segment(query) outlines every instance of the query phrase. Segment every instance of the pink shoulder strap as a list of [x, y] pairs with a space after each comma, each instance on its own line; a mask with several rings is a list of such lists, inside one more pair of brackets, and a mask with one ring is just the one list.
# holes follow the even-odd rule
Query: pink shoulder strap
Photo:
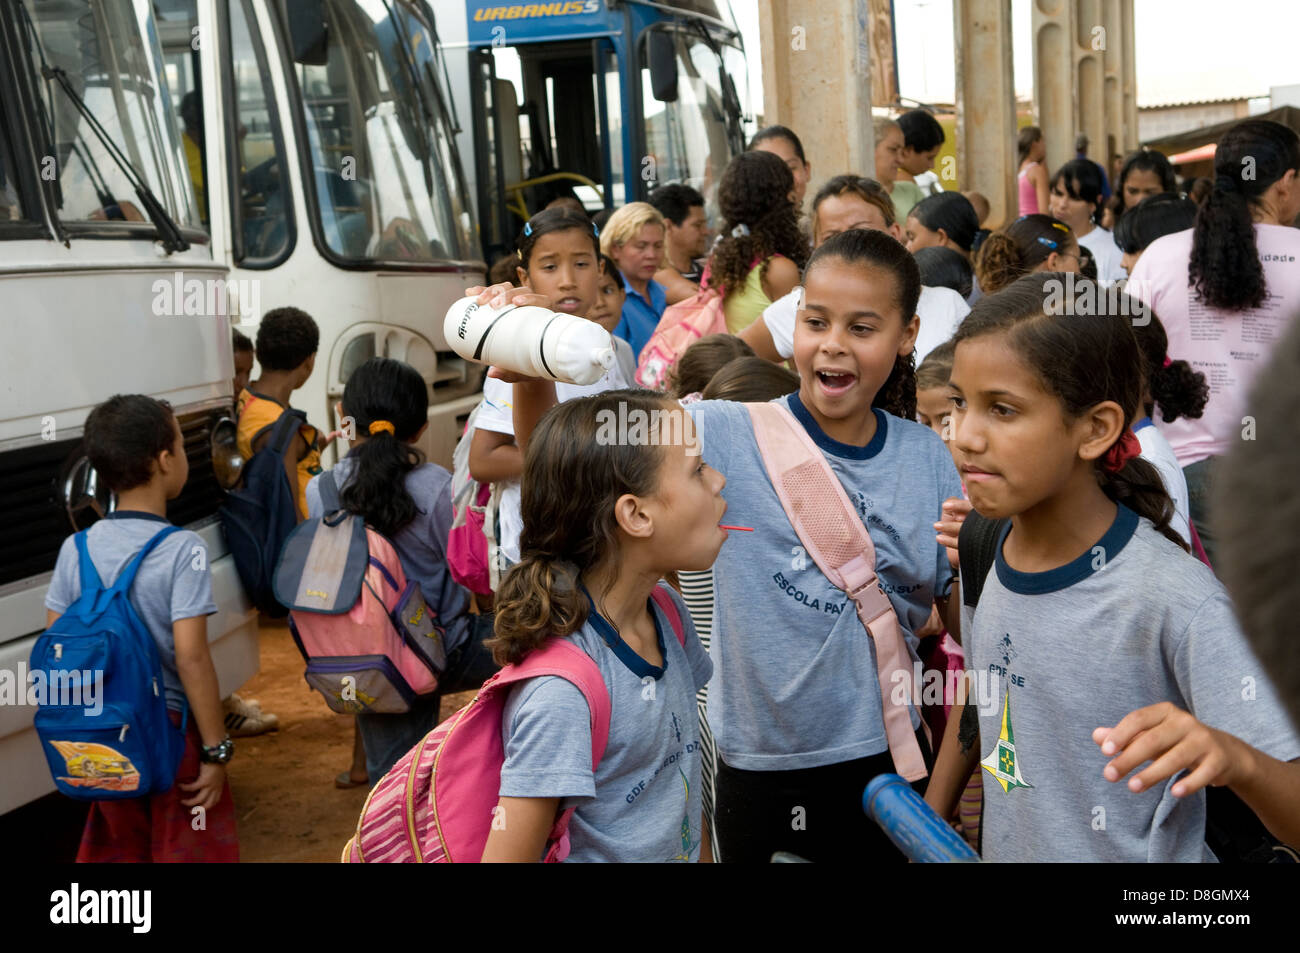
[[668, 589], [663, 585], [657, 585], [652, 593], [652, 598], [667, 617], [674, 634], [680, 644], [684, 647], [685, 636], [681, 618], [675, 603]]
[[499, 691], [511, 684], [533, 678], [550, 675], [564, 678], [580, 690], [588, 704], [591, 716], [593, 771], [600, 762], [608, 741], [611, 706], [607, 687], [595, 662], [581, 649], [567, 640], [555, 638], [530, 653], [523, 662], [504, 668], [489, 680]]
[[[854, 601], [859, 617], [874, 643], [889, 748], [898, 773], [911, 782], [926, 777], [928, 773], [911, 722], [909, 705], [912, 681], [910, 659], [895, 612], [875, 573], [875, 548], [859, 514], [818, 447], [791, 413], [777, 403], [747, 403], [760, 455], [787, 516], [808, 553], [828, 579]], [[892, 697], [900, 687], [906, 692], [904, 704], [895, 704]]]

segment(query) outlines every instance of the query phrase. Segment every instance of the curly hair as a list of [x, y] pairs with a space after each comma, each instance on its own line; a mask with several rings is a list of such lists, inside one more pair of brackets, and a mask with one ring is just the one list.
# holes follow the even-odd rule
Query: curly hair
[[[1171, 360], [1167, 354], [1168, 343], [1165, 328], [1157, 315], [1151, 311], [1148, 321], [1143, 323], [1133, 322], [1133, 331], [1143, 357], [1148, 390], [1154, 404], [1159, 406], [1162, 419], [1169, 423], [1179, 418], [1200, 418], [1209, 397], [1209, 387], [1204, 373], [1196, 372], [1186, 360]], [[1149, 402], [1144, 409], [1149, 416], [1153, 413], [1154, 407]]]
[[[724, 172], [719, 186], [718, 201], [724, 224], [709, 260], [709, 285], [729, 294], [742, 286], [756, 261], [761, 263], [760, 276], [765, 276], [770, 258], [779, 253], [802, 268], [808, 259], [809, 244], [799, 225], [796, 209], [789, 197], [795, 185], [791, 172], [779, 158], [768, 152], [745, 152], [733, 158]], [[742, 224], [749, 234], [732, 235]]]
[[1032, 271], [1048, 259], [1053, 252], [1065, 251], [1078, 245], [1068, 225], [1040, 212], [1021, 217], [1003, 229], [990, 235], [981, 245], [974, 263], [975, 273], [983, 293], [990, 294], [998, 291]]
[[256, 337], [256, 356], [264, 371], [293, 371], [319, 350], [319, 329], [315, 322], [306, 312], [294, 307], [287, 306], [273, 309], [264, 315], [259, 325]]

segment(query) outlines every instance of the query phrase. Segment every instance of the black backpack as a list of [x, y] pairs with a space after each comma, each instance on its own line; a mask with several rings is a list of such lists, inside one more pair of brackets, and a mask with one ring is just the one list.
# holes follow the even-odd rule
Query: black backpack
[[284, 618], [289, 612], [275, 597], [273, 589], [274, 570], [285, 541], [298, 523], [297, 487], [292, 485], [285, 470], [284, 459], [306, 418], [303, 411], [286, 409], [271, 427], [268, 442], [247, 461], [238, 486], [229, 492], [219, 512], [228, 547], [246, 593], [258, 610], [274, 618]]
[[[1228, 787], [1206, 787], [1206, 842], [1221, 863], [1300, 863], [1298, 853], [1272, 836], [1251, 809]], [[1005, 519], [990, 520], [971, 510], [959, 533], [959, 554], [963, 604], [972, 608], [976, 606], [988, 573], [994, 562]], [[959, 729], [959, 743], [964, 751], [978, 742], [978, 717], [975, 707], [965, 706]]]

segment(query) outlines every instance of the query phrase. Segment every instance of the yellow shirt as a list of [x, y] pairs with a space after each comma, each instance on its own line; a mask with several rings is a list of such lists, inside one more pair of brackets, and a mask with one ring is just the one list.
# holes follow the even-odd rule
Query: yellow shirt
[[201, 219], [206, 222], [208, 217], [207, 212], [203, 167], [202, 150], [196, 141], [187, 133], [182, 133], [182, 139], [189, 173], [194, 187]]
[[[237, 448], [246, 461], [252, 457], [252, 443], [260, 433], [273, 425], [285, 411], [285, 407], [273, 399], [244, 389], [240, 392], [237, 402]], [[298, 479], [297, 496], [297, 507], [300, 519], [306, 519], [308, 514], [305, 494], [306, 486], [313, 476], [321, 473], [320, 452], [316, 448], [318, 429], [304, 423], [298, 430], [307, 448], [306, 453], [299, 458], [297, 464]]]
[[762, 287], [761, 279], [762, 267], [767, 259], [750, 269], [742, 286], [726, 298], [723, 305], [728, 331], [733, 334], [739, 334], [756, 321], [766, 308], [772, 304]]

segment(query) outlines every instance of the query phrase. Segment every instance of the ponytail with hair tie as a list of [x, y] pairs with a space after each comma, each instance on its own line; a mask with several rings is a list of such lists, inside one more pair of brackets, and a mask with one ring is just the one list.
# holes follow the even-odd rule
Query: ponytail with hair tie
[[391, 435], [395, 435], [396, 429], [394, 424], [386, 420], [376, 420], [371, 423], [368, 428], [368, 432], [372, 436], [384, 430]]
[[1110, 448], [1104, 456], [1102, 465], [1104, 470], [1112, 474], [1121, 472], [1129, 461], [1141, 455], [1141, 445], [1131, 428], [1126, 428], [1120, 437]]

